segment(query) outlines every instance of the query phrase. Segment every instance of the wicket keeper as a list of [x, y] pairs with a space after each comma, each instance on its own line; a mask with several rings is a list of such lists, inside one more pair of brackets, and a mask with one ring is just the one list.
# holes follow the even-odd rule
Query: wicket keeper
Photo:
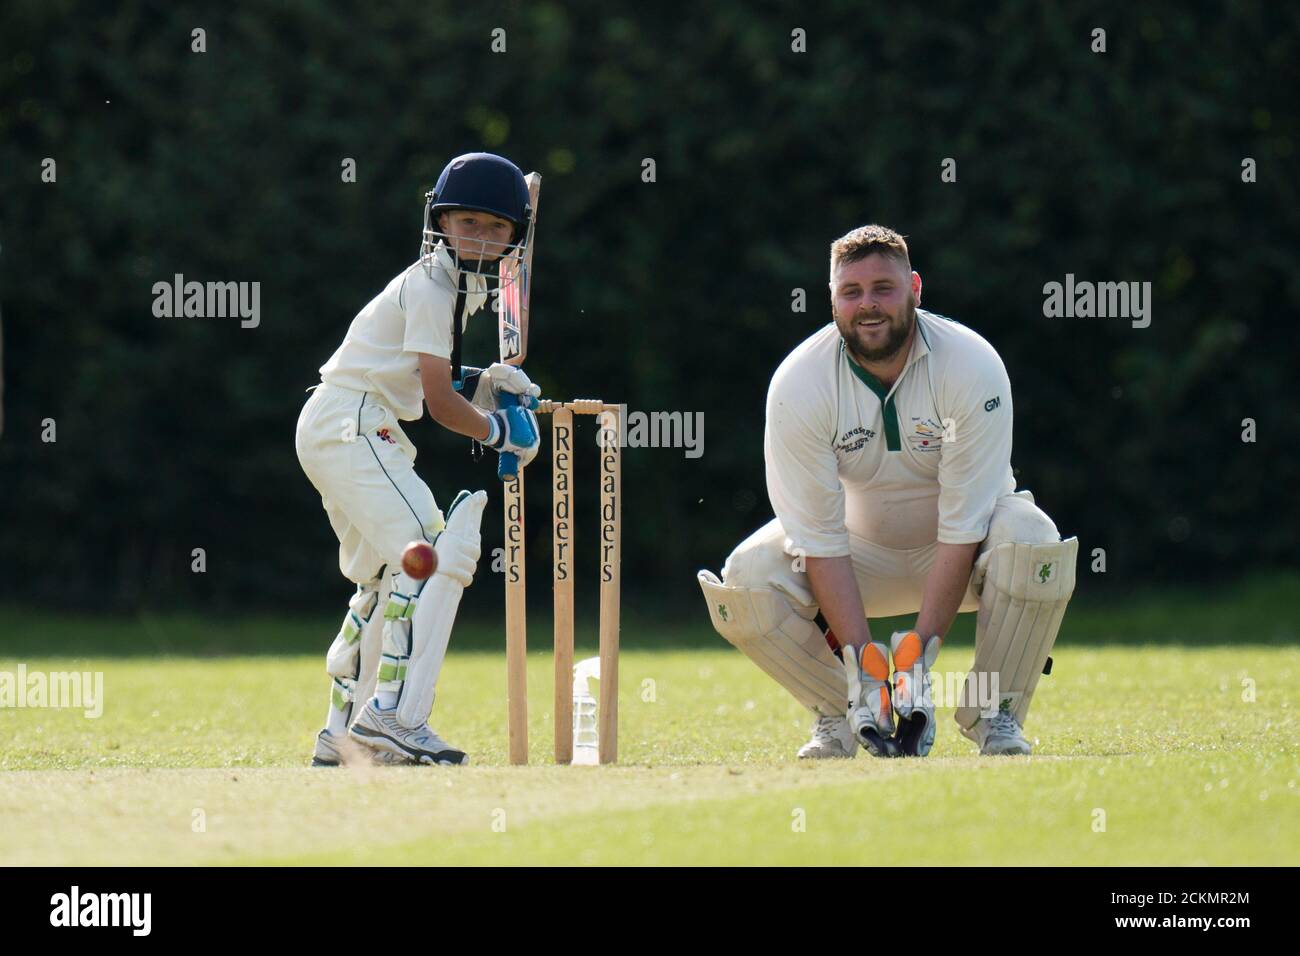
[[[975, 660], [954, 716], [961, 732], [985, 754], [1030, 754], [1023, 725], [1074, 587], [1077, 538], [1064, 540], [1028, 490], [1016, 491], [1011, 464], [1013, 404], [1008, 376], [998, 353], [981, 335], [956, 321], [920, 309], [922, 284], [902, 235], [872, 224], [853, 230], [830, 246], [830, 290], [833, 321], [802, 342], [777, 368], [767, 396], [764, 446], [767, 488], [776, 517], [734, 548], [719, 579], [707, 570], [697, 574], [716, 630], [815, 714], [811, 740], [798, 751], [799, 758], [852, 758], [860, 744], [873, 756], [925, 756], [934, 743], [936, 729], [930, 673], [945, 635], [959, 612], [977, 611]], [[867, 618], [916, 614], [914, 629], [893, 633], [888, 645], [872, 638]]]

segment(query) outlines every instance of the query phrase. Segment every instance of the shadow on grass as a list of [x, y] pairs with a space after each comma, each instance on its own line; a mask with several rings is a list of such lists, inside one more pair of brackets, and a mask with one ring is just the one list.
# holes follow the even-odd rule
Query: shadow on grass
[[[338, 617], [285, 615], [207, 616], [195, 612], [122, 615], [60, 614], [8, 605], [0, 608], [0, 659], [61, 656], [199, 656], [324, 654], [339, 625]], [[1300, 601], [1300, 573], [1256, 576], [1213, 593], [1201, 588], [1142, 592], [1104, 603], [1083, 595], [1071, 602], [1059, 640], [1063, 646], [1122, 645], [1297, 645], [1300, 640], [1294, 609]], [[716, 650], [728, 646], [712, 629], [702, 605], [659, 614], [644, 606], [625, 607], [621, 638], [622, 647], [638, 651], [698, 649]], [[452, 640], [452, 651], [504, 652], [502, 620], [471, 618], [459, 622]], [[529, 610], [529, 647], [533, 653], [549, 653], [552, 646], [549, 606]], [[960, 615], [947, 638], [947, 644], [973, 644], [975, 617], [973, 613]], [[909, 628], [914, 618], [872, 619], [873, 637], [886, 640], [893, 630]], [[594, 624], [577, 629], [578, 654], [596, 653], [597, 641]]]

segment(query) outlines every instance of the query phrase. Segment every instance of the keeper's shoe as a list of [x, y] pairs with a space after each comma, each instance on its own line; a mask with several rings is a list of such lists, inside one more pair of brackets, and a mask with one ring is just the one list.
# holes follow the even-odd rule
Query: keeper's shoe
[[814, 720], [811, 739], [799, 749], [797, 755], [798, 759], [845, 759], [854, 757], [858, 749], [858, 744], [846, 718], [842, 716], [819, 716]]
[[409, 758], [382, 751], [363, 749], [350, 740], [333, 735], [326, 729], [322, 729], [317, 736], [311, 767], [335, 767], [359, 761], [381, 765], [400, 765], [413, 763]]
[[991, 718], [981, 718], [969, 729], [962, 727], [960, 733], [979, 745], [981, 755], [1030, 755], [1032, 750], [1031, 746], [1023, 735], [1021, 725], [1009, 711], [1000, 710]]
[[427, 724], [415, 729], [405, 727], [397, 720], [396, 709], [380, 710], [375, 699], [371, 698], [349, 729], [349, 738], [375, 751], [391, 754], [421, 764], [463, 765], [468, 763], [468, 756], [441, 739]]

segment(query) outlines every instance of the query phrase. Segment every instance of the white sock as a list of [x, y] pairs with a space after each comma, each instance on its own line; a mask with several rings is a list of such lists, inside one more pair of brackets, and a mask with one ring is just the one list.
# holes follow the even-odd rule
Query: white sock
[[377, 691], [375, 695], [380, 709], [385, 710], [391, 710], [397, 706], [398, 698], [398, 692], [386, 691]]

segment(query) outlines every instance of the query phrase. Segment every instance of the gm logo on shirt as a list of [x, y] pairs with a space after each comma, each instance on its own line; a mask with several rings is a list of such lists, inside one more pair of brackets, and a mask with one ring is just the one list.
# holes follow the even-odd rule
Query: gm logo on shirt
[[996, 396], [989, 400], [984, 405], [985, 412], [990, 412], [999, 407], [1000, 407], [1000, 396]]

